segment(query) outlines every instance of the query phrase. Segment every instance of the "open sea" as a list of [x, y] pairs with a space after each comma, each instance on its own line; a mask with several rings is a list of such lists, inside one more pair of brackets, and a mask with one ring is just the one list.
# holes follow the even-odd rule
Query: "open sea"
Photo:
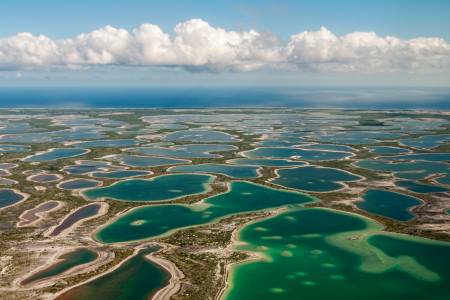
[[450, 109], [450, 89], [444, 88], [337, 88], [328, 87], [322, 88], [266, 87], [166, 87], [0, 87], [0, 108], [199, 108], [222, 107], [287, 107], [310, 108], [333, 108], [414, 109], [418, 108], [429, 109]]

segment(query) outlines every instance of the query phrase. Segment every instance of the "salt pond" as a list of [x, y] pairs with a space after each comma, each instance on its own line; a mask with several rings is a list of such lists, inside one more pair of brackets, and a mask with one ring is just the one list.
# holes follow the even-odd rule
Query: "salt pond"
[[97, 253], [87, 248], [80, 248], [73, 251], [64, 254], [57, 258], [57, 262], [43, 269], [28, 277], [21, 282], [22, 285], [27, 285], [36, 282], [44, 280], [64, 273], [75, 267], [92, 262], [98, 257]]
[[170, 274], [159, 266], [148, 260], [145, 256], [157, 250], [157, 248], [149, 248], [141, 250], [135, 255], [121, 264], [118, 268], [112, 271], [67, 291], [58, 296], [55, 300], [80, 300], [78, 299], [89, 300], [147, 300], [162, 287], [168, 284], [170, 278]]
[[190, 165], [176, 166], [169, 168], [169, 172], [184, 173], [208, 173], [219, 174], [227, 176], [234, 179], [239, 178], [246, 179], [251, 178], [255, 178], [260, 176], [258, 170], [259, 168], [255, 166], [238, 165], [220, 164], [199, 164], [195, 165]]
[[400, 221], [407, 221], [413, 219], [414, 215], [409, 211], [413, 207], [422, 204], [422, 201], [416, 198], [406, 195], [400, 193], [377, 189], [369, 189], [363, 196], [363, 201], [357, 203], [356, 205], [361, 209], [369, 213], [379, 215]]
[[303, 166], [305, 167], [300, 167], [285, 169], [281, 169], [277, 170], [278, 177], [270, 181], [273, 183], [285, 187], [301, 190], [315, 192], [329, 192], [338, 190], [346, 186], [342, 183], [360, 180], [363, 178], [359, 176], [339, 169], [313, 166]]
[[155, 177], [150, 179], [132, 179], [118, 182], [106, 187], [96, 188], [81, 192], [85, 197], [91, 200], [100, 199], [112, 199], [122, 201], [142, 202], [155, 201], [170, 200], [185, 196], [203, 193], [207, 191], [210, 183], [214, 178], [214, 176], [198, 174], [174, 174]]
[[129, 212], [122, 215], [112, 222], [98, 231], [95, 236], [100, 242], [107, 243], [113, 243], [152, 238], [180, 228], [203, 224], [215, 221], [225, 216], [234, 214], [278, 207], [286, 205], [290, 205], [301, 204], [313, 201], [313, 198], [300, 193], [274, 189], [265, 186], [242, 181], [235, 181], [230, 184], [229, 191], [206, 199], [200, 202], [189, 205], [174, 204], [146, 206], [134, 209]]
[[261, 256], [260, 260], [253, 260], [233, 266], [228, 279], [230, 286], [223, 298], [227, 300], [242, 299], [250, 300], [255, 299], [298, 299], [300, 294], [302, 298], [315, 300], [330, 299], [364, 299], [375, 300], [446, 299], [450, 297], [450, 261], [445, 258], [450, 256], [450, 248], [448, 243], [434, 242], [429, 240], [379, 232], [380, 226], [370, 220], [358, 216], [325, 209], [303, 209], [290, 211], [272, 218], [250, 224], [240, 231], [238, 240], [246, 244], [236, 247]]

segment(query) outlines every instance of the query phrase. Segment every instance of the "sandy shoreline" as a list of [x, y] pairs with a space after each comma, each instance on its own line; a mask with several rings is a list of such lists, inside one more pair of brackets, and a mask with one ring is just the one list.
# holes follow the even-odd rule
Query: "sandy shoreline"
[[169, 299], [180, 290], [181, 286], [181, 280], [185, 277], [183, 273], [178, 269], [174, 263], [161, 257], [156, 256], [152, 253], [146, 256], [146, 258], [160, 266], [169, 273], [171, 277], [170, 277], [168, 285], [158, 290], [152, 298], [152, 300], [162, 300]]

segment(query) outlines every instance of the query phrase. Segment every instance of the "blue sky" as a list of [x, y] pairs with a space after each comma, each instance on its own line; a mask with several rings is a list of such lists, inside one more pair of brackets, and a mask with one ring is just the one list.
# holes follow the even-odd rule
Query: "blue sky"
[[[307, 31], [317, 31], [323, 26], [337, 37], [354, 32], [375, 32], [379, 37], [393, 36], [401, 40], [407, 40], [419, 37], [436, 37], [444, 39], [448, 45], [450, 38], [450, 1], [444, 0], [386, 0], [358, 1], [354, 0], [288, 1], [198, 1], [167, 0], [163, 1], [115, 0], [78, 1], [36, 0], [1, 0], [0, 5], [0, 39], [13, 36], [20, 32], [28, 32], [36, 35], [43, 34], [53, 40], [73, 37], [110, 25], [116, 28], [124, 28], [130, 32], [144, 23], [156, 24], [164, 32], [173, 37], [176, 24], [193, 19], [202, 19], [213, 28], [221, 27], [228, 31], [245, 32], [253, 29], [260, 33], [269, 33], [287, 44], [291, 35]], [[380, 73], [373, 68], [361, 71], [359, 65], [342, 65], [338, 68], [325, 68], [316, 64], [317, 57], [310, 58], [303, 47], [288, 58], [279, 59], [274, 64], [272, 58], [250, 58], [251, 62], [224, 62], [222, 57], [206, 57], [204, 61], [219, 60], [212, 65], [193, 65], [192, 61], [185, 62], [180, 58], [165, 61], [155, 66], [155, 59], [140, 59], [137, 63], [129, 59], [123, 64], [122, 54], [107, 63], [101, 62], [101, 66], [83, 60], [81, 68], [72, 68], [73, 63], [48, 63], [48, 59], [36, 66], [17, 58], [6, 57], [3, 69], [0, 73], [0, 85], [38, 85], [52, 83], [60, 85], [69, 84], [94, 84], [105, 85], [122, 83], [126, 85], [151, 85], [166, 84], [173, 77], [178, 85], [195, 85], [209, 83], [216, 85], [263, 84], [284, 85], [403, 85], [448, 86], [450, 81], [449, 71], [446, 65], [436, 70], [437, 66], [442, 64], [442, 56], [425, 72], [421, 72], [421, 68], [403, 70], [401, 62], [396, 62], [392, 70]], [[339, 54], [331, 57], [321, 58], [326, 65], [343, 56]], [[249, 72], [235, 71], [235, 65], [244, 66]], [[357, 69], [357, 72], [340, 72], [344, 69]], [[428, 60], [423, 56], [416, 59], [419, 63]], [[61, 68], [61, 64], [71, 64], [71, 68]], [[430, 40], [425, 43], [431, 47], [434, 42]], [[445, 56], [444, 65], [450, 60]], [[443, 52], [432, 48], [432, 52]], [[256, 59], [258, 67], [254, 67]], [[369, 54], [368, 59], [374, 58]], [[0, 70], [2, 61], [0, 56]]]
[[310, 1], [300, 0], [278, 1], [256, 0], [251, 1], [221, 0], [207, 1], [197, 0], [193, 1], [177, 0], [152, 1], [138, 0], [90, 0], [65, 1], [57, 0], [1, 0], [0, 5], [0, 36], [11, 35], [21, 31], [44, 34], [54, 37], [66, 37], [96, 29], [105, 25], [112, 25], [118, 27], [132, 28], [143, 23], [156, 23], [169, 32], [178, 22], [194, 18], [202, 18], [214, 25], [236, 30], [245, 29], [269, 30], [286, 37], [296, 32], [307, 30], [315, 30], [323, 25], [339, 35], [354, 31], [374, 31], [381, 35], [392, 35], [404, 38], [410, 38], [418, 36], [438, 36], [450, 39], [450, 0], [374, 0], [370, 1], [352, 0], [322, 0]]

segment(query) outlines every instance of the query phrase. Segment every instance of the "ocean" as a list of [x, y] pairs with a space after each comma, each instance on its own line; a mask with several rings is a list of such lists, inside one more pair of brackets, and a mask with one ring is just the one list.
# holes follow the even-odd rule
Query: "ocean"
[[366, 88], [320, 87], [75, 87], [71, 87], [0, 87], [0, 108], [146, 108], [202, 108], [225, 107], [281, 107], [314, 108], [395, 109], [450, 109], [450, 88], [396, 88], [370, 87]]

